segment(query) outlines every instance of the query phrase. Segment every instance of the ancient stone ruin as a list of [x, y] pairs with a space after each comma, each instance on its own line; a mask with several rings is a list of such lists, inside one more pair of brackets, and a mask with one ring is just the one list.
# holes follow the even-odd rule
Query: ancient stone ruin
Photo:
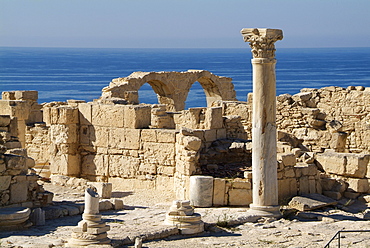
[[[40, 190], [28, 190], [38, 177], [27, 172], [32, 169], [44, 175], [62, 175], [70, 177], [81, 177], [91, 181], [111, 182], [114, 190], [142, 188], [170, 189], [174, 191], [178, 199], [189, 199], [190, 175], [214, 175], [213, 205], [248, 205], [252, 202], [251, 141], [252, 93], [248, 97], [248, 102], [215, 100], [210, 107], [189, 109], [176, 112], [167, 112], [165, 106], [158, 104], [125, 104], [110, 102], [108, 97], [101, 103], [101, 99], [88, 103], [81, 101], [53, 102], [40, 105], [36, 103], [37, 92], [4, 92], [0, 101], [2, 120], [8, 120], [2, 124], [3, 149], [2, 162], [3, 166], [1, 183], [2, 205], [7, 206], [29, 202], [48, 202], [48, 195]], [[369, 191], [369, 122], [370, 88], [354, 87], [345, 88], [327, 87], [320, 89], [304, 89], [296, 95], [281, 95], [277, 97], [277, 135], [279, 200], [283, 200], [303, 193], [321, 193], [338, 199], [344, 196], [356, 197]], [[19, 153], [13, 156], [8, 152], [9, 148]], [[158, 126], [165, 121], [169, 127]]]
[[[266, 95], [263, 91], [249, 94], [247, 101], [237, 101], [231, 78], [217, 76], [207, 71], [191, 70], [184, 72], [136, 72], [127, 77], [115, 79], [103, 89], [101, 97], [91, 102], [80, 100], [69, 100], [62, 102], [37, 103], [38, 93], [34, 91], [21, 91], [3, 92], [0, 102], [1, 128], [0, 186], [1, 206], [14, 207], [37, 207], [51, 202], [51, 196], [36, 183], [38, 177], [51, 178], [57, 183], [79, 186], [87, 181], [105, 183], [113, 187], [110, 191], [152, 188], [172, 191], [177, 199], [190, 200], [190, 184], [192, 176], [212, 176], [211, 206], [248, 206], [253, 202], [257, 211], [265, 207], [273, 212], [278, 205], [286, 202], [294, 196], [310, 193], [320, 193], [335, 199], [345, 198], [356, 198], [369, 192], [370, 168], [370, 88], [350, 86], [346, 89], [332, 86], [319, 89], [306, 88], [294, 95], [285, 94], [275, 97], [273, 90]], [[254, 81], [261, 82], [262, 75], [270, 73], [266, 85], [274, 84], [274, 42], [283, 37], [279, 30], [245, 29], [242, 33], [246, 41], [251, 43], [255, 73]], [[253, 142], [254, 133], [252, 127], [261, 121], [269, 125], [260, 129], [262, 137], [267, 129], [273, 134], [265, 142], [268, 149], [260, 151], [273, 159], [252, 173], [252, 152], [259, 149]], [[185, 101], [192, 84], [198, 81], [204, 89], [207, 101], [207, 107], [184, 109]], [[138, 91], [144, 83], [149, 83], [158, 97], [158, 104], [138, 103]], [[257, 109], [261, 98], [271, 103], [270, 110]], [[276, 119], [267, 120], [266, 112], [273, 113], [276, 108]], [[261, 46], [266, 41], [270, 46]], [[263, 52], [259, 46], [269, 51]], [[275, 150], [278, 154], [269, 154]]]

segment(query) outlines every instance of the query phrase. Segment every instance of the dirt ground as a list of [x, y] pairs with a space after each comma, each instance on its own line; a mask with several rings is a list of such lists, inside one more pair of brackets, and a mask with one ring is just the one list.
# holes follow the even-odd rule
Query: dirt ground
[[[152, 239], [160, 236], [163, 238], [143, 242], [143, 247], [169, 247], [173, 248], [194, 247], [200, 248], [209, 247], [324, 247], [338, 230], [370, 230], [370, 221], [363, 220], [364, 203], [356, 202], [343, 211], [336, 207], [330, 209], [329, 207], [311, 212], [302, 212], [297, 215], [293, 214], [289, 218], [273, 219], [261, 219], [255, 223], [244, 223], [237, 225], [219, 227], [237, 220], [241, 220], [247, 213], [248, 208], [197, 208], [194, 212], [201, 213], [207, 231], [197, 235], [170, 235], [176, 228], [163, 225], [166, 212], [171, 204], [172, 195], [167, 192], [157, 192], [153, 190], [139, 190], [132, 192], [113, 192], [112, 196], [123, 200], [126, 208], [119, 211], [107, 211], [101, 212], [103, 218], [111, 228], [107, 236], [112, 240], [112, 244], [117, 247], [134, 247], [134, 244], [120, 245], [120, 240], [134, 240], [138, 235], [146, 239]], [[45, 226], [33, 226], [23, 231], [0, 231], [0, 247], [13, 248], [21, 248], [68, 247], [67, 243], [71, 236], [71, 230], [81, 219], [81, 215], [75, 215], [47, 221]], [[370, 232], [346, 232], [341, 234], [340, 247], [370, 247]], [[44, 188], [55, 193], [54, 201], [83, 201], [83, 191], [45, 183]], [[336, 238], [329, 247], [338, 247], [338, 240]]]

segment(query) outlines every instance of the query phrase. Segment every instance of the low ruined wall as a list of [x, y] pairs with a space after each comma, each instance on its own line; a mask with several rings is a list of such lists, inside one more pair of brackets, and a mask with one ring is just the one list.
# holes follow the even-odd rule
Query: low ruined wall
[[359, 152], [370, 153], [370, 148], [369, 144], [370, 140], [370, 88], [356, 87], [350, 87], [346, 89], [338, 87], [327, 87], [320, 89], [304, 89], [299, 93], [293, 96], [283, 95], [278, 97], [278, 107], [277, 124], [279, 129], [292, 134], [297, 138], [302, 140], [304, 145], [312, 151], [322, 152], [325, 149], [334, 149], [339, 152], [350, 152], [357, 153]]
[[32, 207], [43, 206], [51, 202], [52, 194], [44, 191], [41, 185], [37, 185], [38, 176], [29, 169], [34, 168], [34, 160], [27, 156], [27, 152], [26, 149], [21, 148], [21, 144], [16, 136], [13, 136], [14, 132], [14, 119], [7, 115], [0, 115], [0, 207]]
[[[189, 176], [201, 174], [212, 174], [217, 179], [217, 169], [227, 170], [229, 164], [239, 163], [248, 166], [251, 150], [248, 146], [251, 137], [252, 101], [253, 95], [249, 93], [248, 102], [234, 101], [215, 101], [209, 108], [195, 108], [174, 112], [168, 112], [164, 104], [129, 104], [118, 99], [101, 99], [87, 103], [83, 101], [69, 100], [65, 103], [53, 102], [41, 106], [36, 103], [34, 93], [29, 96], [25, 93], [5, 92], [0, 102], [1, 106], [0, 114], [10, 114], [12, 124], [5, 130], [24, 137], [19, 139], [20, 143], [27, 148], [29, 156], [35, 159], [37, 168], [47, 169], [48, 165], [52, 174], [81, 177], [94, 181], [108, 181], [113, 183], [114, 189], [152, 188], [173, 190], [178, 198], [186, 199], [189, 195]], [[286, 94], [277, 97], [278, 154], [278, 168], [279, 198], [282, 200], [298, 194], [311, 193], [323, 193], [340, 197], [367, 192], [369, 187], [369, 164], [368, 160], [356, 164], [357, 159], [347, 159], [355, 154], [369, 154], [370, 132], [370, 89], [361, 87], [350, 87], [346, 89], [335, 87], [328, 87], [320, 89], [305, 89], [293, 96]], [[244, 177], [246, 184], [238, 188], [228, 180], [220, 178], [224, 194], [224, 204], [239, 205], [250, 204], [246, 201], [234, 202], [238, 194], [249, 195], [248, 177]], [[341, 160], [322, 158], [330, 148], [336, 154], [346, 158]], [[359, 174], [352, 175], [346, 169], [353, 166], [358, 167]], [[18, 140], [8, 141], [8, 146], [19, 144]], [[44, 115], [40, 121], [40, 113]], [[332, 168], [346, 172], [339, 172]]]

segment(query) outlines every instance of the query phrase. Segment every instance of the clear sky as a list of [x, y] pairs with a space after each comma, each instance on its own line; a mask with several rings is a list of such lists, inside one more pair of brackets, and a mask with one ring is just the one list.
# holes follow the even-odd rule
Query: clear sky
[[75, 47], [152, 48], [239, 48], [246, 47], [240, 34], [241, 28], [254, 27], [282, 28], [284, 34], [284, 40], [276, 43], [276, 47], [370, 47], [370, 0], [210, 0], [28, 0], [0, 0], [0, 46], [45, 47]]

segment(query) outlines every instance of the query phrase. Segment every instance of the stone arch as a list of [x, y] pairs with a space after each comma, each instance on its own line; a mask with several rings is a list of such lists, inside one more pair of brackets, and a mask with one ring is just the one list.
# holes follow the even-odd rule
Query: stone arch
[[102, 97], [100, 98], [122, 98], [126, 100], [127, 92], [138, 91], [143, 84], [148, 83], [153, 89], [157, 95], [159, 103], [167, 105], [167, 111], [182, 111], [185, 107], [185, 102], [191, 87], [197, 80], [203, 88], [205, 93], [208, 106], [211, 106], [213, 102], [219, 100], [232, 101], [236, 101], [236, 95], [233, 84], [231, 83], [232, 79], [230, 78], [217, 76], [208, 71], [200, 70], [190, 70], [185, 72], [135, 72], [127, 77], [114, 79], [112, 81], [108, 87], [103, 88]]
[[151, 80], [147, 82], [152, 88], [155, 93], [156, 93], [158, 98], [158, 102], [161, 104], [166, 104], [167, 106], [167, 111], [175, 111], [176, 109], [175, 105], [174, 100], [172, 97], [171, 91], [167, 86], [166, 84], [159, 80]]
[[205, 93], [207, 102], [207, 106], [210, 107], [214, 101], [221, 100], [222, 100], [222, 96], [220, 91], [216, 84], [208, 77], [202, 77], [197, 80], [199, 82], [203, 89]]

